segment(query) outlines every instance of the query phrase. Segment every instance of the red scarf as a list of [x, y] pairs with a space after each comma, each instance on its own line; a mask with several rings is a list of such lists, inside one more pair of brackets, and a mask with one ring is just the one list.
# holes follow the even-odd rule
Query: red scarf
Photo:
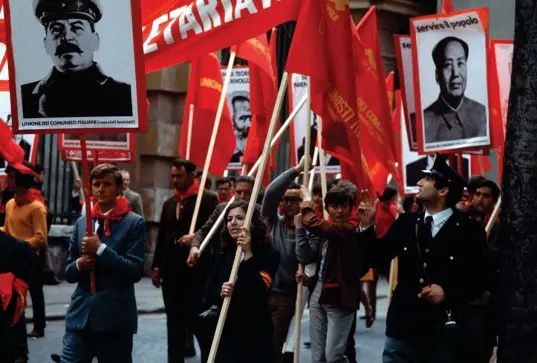
[[199, 183], [197, 179], [194, 179], [194, 181], [192, 185], [183, 192], [179, 191], [178, 189], [174, 189], [174, 195], [178, 202], [183, 203], [184, 199], [189, 198], [187, 197], [193, 196], [198, 194], [200, 188]]
[[16, 205], [20, 207], [33, 202], [36, 201], [40, 202], [46, 209], [46, 206], [42, 195], [40, 191], [34, 188], [30, 188], [32, 189], [27, 190], [27, 192], [22, 195], [16, 194], [15, 193], [14, 198]]
[[22, 315], [26, 307], [26, 299], [28, 288], [28, 284], [22, 280], [17, 278], [11, 273], [7, 273], [3, 274], [0, 274], [0, 302], [3, 307], [4, 312], [13, 298], [13, 289], [17, 295], [16, 307], [13, 320], [10, 326], [14, 326], [18, 321]]
[[93, 204], [92, 211], [92, 218], [96, 219], [100, 219], [104, 220], [104, 224], [105, 236], [109, 237], [111, 236], [110, 223], [111, 220], [117, 221], [122, 219], [123, 217], [132, 212], [129, 208], [129, 204], [128, 200], [124, 197], [116, 197], [116, 204], [113, 209], [109, 211], [106, 215], [102, 214], [98, 209], [98, 203]]
[[217, 193], [217, 198], [219, 203], [228, 202], [230, 201], [232, 197], [232, 193], [229, 193], [227, 198], [225, 200], [221, 199], [219, 195]]

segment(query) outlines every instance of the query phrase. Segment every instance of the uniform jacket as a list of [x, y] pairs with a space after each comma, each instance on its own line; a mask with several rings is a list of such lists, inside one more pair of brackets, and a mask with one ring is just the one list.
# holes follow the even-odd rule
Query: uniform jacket
[[[90, 281], [88, 272], [81, 273], [76, 266], [76, 261], [81, 255], [81, 246], [82, 238], [86, 236], [86, 216], [80, 217], [75, 224], [74, 231], [70, 241], [68, 257], [65, 270], [66, 281], [70, 283], [78, 283], [66, 315], [66, 327], [72, 329], [84, 329], [88, 323], [93, 331], [108, 332], [137, 333], [137, 311], [134, 284], [140, 280], [144, 273], [144, 265], [146, 234], [146, 228], [144, 219], [135, 213], [130, 213], [119, 221], [111, 220], [110, 224], [111, 236], [107, 237], [104, 233], [98, 231], [97, 235], [107, 246], [97, 260], [95, 271], [96, 293], [92, 296], [90, 292]], [[104, 226], [104, 221], [99, 221], [100, 226]]]
[[[189, 268], [186, 263], [190, 248], [176, 243], [178, 239], [189, 233], [190, 226], [196, 201], [197, 195], [193, 195], [184, 199], [179, 215], [179, 219], [177, 219], [176, 209], [178, 201], [174, 196], [166, 200], [162, 208], [161, 217], [152, 267], [159, 269], [164, 282], [168, 279], [180, 279], [180, 284], [186, 284], [193, 283], [193, 278], [197, 268]], [[196, 223], [196, 230], [204, 225], [217, 206], [217, 198], [215, 194], [211, 193], [204, 193], [202, 199], [198, 217]]]
[[[433, 239], [426, 237], [427, 228], [424, 223], [424, 212], [403, 214], [393, 224], [384, 237], [378, 239], [372, 226], [359, 234], [364, 238], [365, 255], [364, 262], [370, 267], [376, 267], [387, 263], [398, 256], [398, 283], [392, 297], [387, 319], [387, 336], [402, 339], [408, 339], [414, 337], [433, 337], [437, 328], [447, 321], [446, 309], [451, 309], [455, 322], [459, 319], [460, 314], [465, 305], [481, 296], [484, 292], [483, 253], [485, 246], [485, 230], [465, 213], [454, 211]], [[445, 294], [445, 302], [439, 305], [432, 305], [418, 297], [423, 287], [427, 287], [427, 276], [431, 283], [442, 287]], [[416, 232], [416, 227], [419, 240], [424, 267], [420, 262]]]
[[95, 117], [118, 116], [133, 116], [131, 93], [131, 85], [119, 82], [104, 74], [97, 63], [90, 67], [83, 71], [67, 74], [63, 74], [55, 68], [42, 80], [26, 84], [21, 86], [23, 112], [24, 118], [63, 117]]
[[[360, 277], [368, 271], [362, 266], [362, 255], [359, 241], [361, 237], [354, 234], [355, 226], [350, 223], [337, 223], [324, 220], [316, 215], [314, 211], [310, 206], [311, 202], [301, 202], [302, 222], [307, 231], [319, 237], [317, 269], [314, 280], [316, 280], [319, 272], [322, 251], [324, 244], [329, 241], [322, 273], [323, 287], [319, 301], [322, 304], [329, 304], [341, 308], [357, 310], [360, 305]], [[312, 284], [315, 286], [316, 281]]]

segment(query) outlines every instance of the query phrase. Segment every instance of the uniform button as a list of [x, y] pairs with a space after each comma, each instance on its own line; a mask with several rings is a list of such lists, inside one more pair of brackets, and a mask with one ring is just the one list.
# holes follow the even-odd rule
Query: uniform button
[[427, 267], [427, 263], [425, 263], [423, 265], [425, 269]]
[[421, 277], [419, 281], [421, 285], [422, 284], [424, 283], [424, 279], [422, 278]]
[[407, 251], [407, 247], [403, 247], [405, 248], [402, 250]]
[[454, 257], [452, 256], [450, 256], [450, 260], [454, 260]]
[[425, 253], [429, 253], [430, 252], [429, 248], [426, 248], [425, 251]]

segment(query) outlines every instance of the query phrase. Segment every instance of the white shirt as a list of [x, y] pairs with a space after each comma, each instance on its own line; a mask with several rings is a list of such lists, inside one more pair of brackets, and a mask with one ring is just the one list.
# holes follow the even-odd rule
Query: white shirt
[[436, 235], [442, 227], [452, 215], [454, 211], [450, 208], [444, 210], [433, 215], [432, 215], [427, 211], [426, 211], [424, 216], [425, 220], [426, 220], [428, 216], [432, 216], [433, 220], [431, 226], [431, 232], [433, 237], [437, 236]]

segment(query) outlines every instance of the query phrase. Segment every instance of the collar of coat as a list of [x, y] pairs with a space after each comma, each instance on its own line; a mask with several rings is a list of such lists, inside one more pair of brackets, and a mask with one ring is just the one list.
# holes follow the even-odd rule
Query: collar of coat
[[82, 77], [86, 79], [91, 79], [95, 82], [103, 86], [110, 78], [104, 74], [99, 64], [94, 61], [93, 65], [86, 69], [81, 71], [71, 73], [67, 75], [59, 71], [54, 66], [46, 77], [39, 81], [32, 92], [32, 94], [36, 95], [41, 93], [47, 88], [55, 84], [59, 80], [66, 77], [73, 78], [78, 78]]

